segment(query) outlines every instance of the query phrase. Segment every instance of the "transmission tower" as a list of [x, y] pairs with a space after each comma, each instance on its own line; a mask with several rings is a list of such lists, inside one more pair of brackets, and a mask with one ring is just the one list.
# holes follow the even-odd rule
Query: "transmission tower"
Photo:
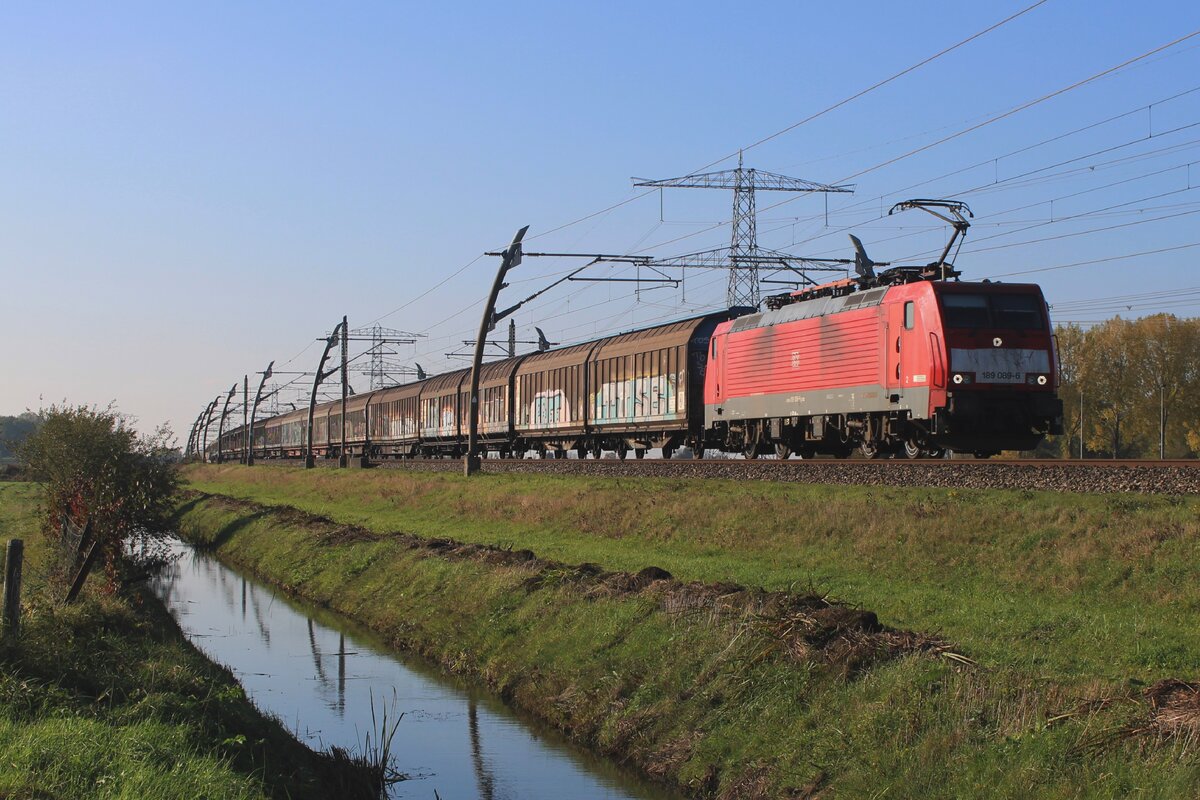
[[[787, 255], [759, 249], [757, 242], [755, 194], [757, 190], [814, 193], [852, 193], [854, 188], [849, 185], [827, 185], [744, 167], [740, 151], [737, 169], [690, 175], [671, 179], [635, 181], [636, 187], [733, 189], [731, 247], [685, 257], [689, 259], [720, 257], [728, 262], [729, 276], [727, 299], [729, 307], [757, 307], [760, 300], [759, 265], [765, 261], [773, 263], [787, 259]], [[670, 260], [654, 260], [654, 264], [668, 265]]]
[[370, 346], [366, 352], [369, 357], [367, 366], [357, 371], [368, 376], [371, 390], [379, 389], [395, 383], [393, 376], [412, 374], [413, 370], [387, 357], [397, 355], [396, 351], [390, 350], [386, 346], [396, 344], [414, 344], [418, 338], [423, 338], [425, 334], [417, 334], [374, 325], [368, 328], [352, 329], [347, 341], [370, 341]]

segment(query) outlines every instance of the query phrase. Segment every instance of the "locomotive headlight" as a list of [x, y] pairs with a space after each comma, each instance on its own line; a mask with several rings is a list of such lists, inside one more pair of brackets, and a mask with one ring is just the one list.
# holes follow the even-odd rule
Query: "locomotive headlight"
[[1039, 375], [1037, 378], [1037, 384], [1043, 386], [1047, 384], [1047, 377], [1044, 375]]
[[973, 377], [973, 373], [955, 373], [952, 378], [952, 382], [957, 385], [963, 385], [972, 383]]
[[956, 384], [963, 384], [963, 376], [960, 374], [955, 374], [953, 377], [953, 382]]

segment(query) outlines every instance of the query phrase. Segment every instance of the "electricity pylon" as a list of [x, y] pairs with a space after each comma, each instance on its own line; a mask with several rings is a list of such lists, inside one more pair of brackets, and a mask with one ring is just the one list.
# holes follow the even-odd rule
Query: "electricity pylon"
[[[706, 261], [716, 256], [728, 262], [729, 276], [727, 299], [729, 307], [757, 307], [760, 300], [759, 263], [776, 263], [787, 255], [760, 249], [757, 245], [755, 192], [760, 190], [811, 193], [852, 193], [852, 185], [828, 185], [744, 167], [741, 152], [735, 169], [659, 180], [635, 180], [636, 187], [733, 189], [733, 208], [731, 242], [729, 247], [683, 257], [679, 261], [702, 259]], [[672, 265], [673, 259], [653, 261], [657, 265]]]

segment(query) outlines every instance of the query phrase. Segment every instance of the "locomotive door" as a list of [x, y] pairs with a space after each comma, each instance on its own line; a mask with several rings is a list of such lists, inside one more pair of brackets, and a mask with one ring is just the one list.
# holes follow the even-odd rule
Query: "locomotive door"
[[887, 310], [884, 329], [885, 334], [885, 377], [884, 384], [890, 399], [894, 397], [898, 400], [903, 394], [903, 363], [905, 354], [904, 327], [904, 304], [897, 303], [885, 306]]
[[887, 333], [887, 385], [889, 389], [889, 395], [899, 395], [899, 401], [903, 400], [904, 390], [915, 384], [925, 383], [927, 375], [912, 375], [913, 371], [921, 369], [922, 357], [920, 334], [917, 324], [915, 302], [910, 300], [889, 306], [886, 329]]

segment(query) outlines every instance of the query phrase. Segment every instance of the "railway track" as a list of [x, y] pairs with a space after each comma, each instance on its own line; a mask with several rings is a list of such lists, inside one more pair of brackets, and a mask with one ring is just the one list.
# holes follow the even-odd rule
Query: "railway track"
[[[937, 460], [853, 460], [817, 459], [806, 460], [678, 459], [618, 460], [614, 459], [486, 459], [481, 471], [493, 473], [555, 473], [575, 475], [726, 479], [830, 484], [962, 488], [989, 488], [1068, 492], [1109, 492], [1184, 495], [1200, 495], [1200, 461], [1098, 460], [1016, 460], [982, 461], [953, 459]], [[419, 471], [461, 472], [461, 460], [448, 458], [383, 461], [375, 466]], [[299, 461], [258, 461], [259, 464], [297, 465]], [[337, 463], [317, 461], [319, 465]]]

